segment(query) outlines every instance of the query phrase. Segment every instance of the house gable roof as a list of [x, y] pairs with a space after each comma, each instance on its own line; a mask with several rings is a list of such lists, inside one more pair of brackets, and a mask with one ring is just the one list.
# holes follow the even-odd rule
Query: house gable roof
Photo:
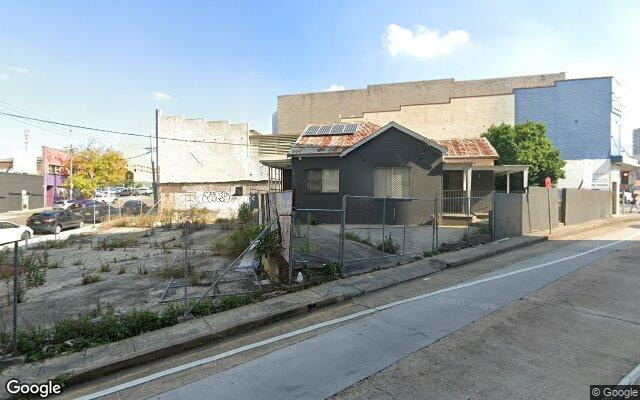
[[[364, 144], [392, 128], [395, 128], [408, 135], [433, 147], [443, 154], [446, 154], [447, 149], [436, 142], [410, 130], [394, 122], [391, 122], [383, 127], [367, 122], [357, 122], [358, 127], [353, 134], [347, 135], [308, 135], [302, 134], [298, 139], [289, 152], [289, 156], [344, 156]], [[311, 128], [319, 125], [308, 125], [304, 132]]]
[[447, 149], [446, 159], [452, 159], [484, 158], [496, 160], [500, 157], [499, 156], [496, 150], [486, 138], [452, 138], [450, 139], [442, 139], [436, 140], [439, 144]]

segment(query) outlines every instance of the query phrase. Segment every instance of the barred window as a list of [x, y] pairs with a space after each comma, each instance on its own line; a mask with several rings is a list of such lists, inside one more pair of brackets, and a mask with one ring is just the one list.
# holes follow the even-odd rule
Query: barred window
[[375, 168], [374, 175], [375, 183], [374, 195], [377, 197], [402, 198], [410, 198], [410, 167], [385, 167], [383, 168]]
[[339, 169], [310, 169], [306, 171], [306, 192], [323, 192], [334, 193], [339, 192]]

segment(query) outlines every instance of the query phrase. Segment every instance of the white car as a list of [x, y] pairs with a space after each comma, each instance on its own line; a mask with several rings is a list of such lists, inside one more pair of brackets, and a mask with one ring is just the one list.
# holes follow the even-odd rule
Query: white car
[[145, 187], [141, 187], [137, 189], [137, 194], [140, 195], [149, 195], [153, 194], [153, 193], [152, 189]]
[[33, 230], [27, 226], [19, 225], [6, 221], [0, 221], [0, 244], [12, 242], [19, 240], [24, 240], [28, 239], [33, 236]]
[[68, 200], [56, 200], [53, 205], [53, 209], [58, 209], [67, 210], [73, 203], [72, 201]]
[[111, 203], [115, 203], [117, 199], [116, 196], [110, 194], [102, 193], [96, 193], [93, 198], [94, 202], [99, 202], [107, 204]]

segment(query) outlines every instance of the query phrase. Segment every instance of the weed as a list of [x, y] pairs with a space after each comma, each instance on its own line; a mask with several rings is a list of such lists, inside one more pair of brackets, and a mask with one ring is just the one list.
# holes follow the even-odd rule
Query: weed
[[73, 267], [74, 266], [83, 266], [84, 264], [84, 259], [77, 259], [72, 262]]
[[99, 282], [104, 280], [104, 278], [98, 275], [90, 274], [83, 274], [82, 279], [82, 285], [87, 285]]
[[341, 263], [335, 262], [331, 262], [324, 265], [322, 270], [322, 274], [326, 276], [332, 276], [337, 277], [341, 276], [343, 272], [343, 268]]
[[[17, 355], [25, 355], [28, 362], [36, 361], [55, 356], [69, 351], [78, 352], [86, 349], [139, 335], [143, 333], [177, 324], [184, 313], [183, 305], [173, 304], [166, 307], [160, 312], [149, 310], [135, 310], [125, 313], [120, 313], [110, 309], [104, 311], [100, 308], [78, 316], [56, 322], [53, 326], [34, 328], [20, 331], [18, 338]], [[205, 299], [194, 307], [191, 314], [195, 317], [199, 317], [232, 309], [249, 304], [255, 301], [252, 297], [243, 295], [225, 297], [219, 300]], [[6, 337], [0, 338], [3, 344], [8, 344], [9, 338], [7, 334]], [[193, 306], [195, 302], [191, 302], [189, 307]], [[61, 380], [68, 379], [61, 376]]]
[[122, 235], [120, 236], [115, 236], [113, 237], [100, 239], [93, 247], [96, 250], [112, 250], [116, 248], [124, 248], [133, 247], [137, 246], [139, 242], [137, 238], [133, 236], [127, 235]]
[[148, 275], [149, 271], [148, 271], [147, 267], [143, 266], [138, 266], [137, 269], [137, 273], [141, 275]]
[[108, 263], [102, 263], [100, 266], [100, 272], [106, 273], [111, 271], [110, 264]]
[[345, 232], [344, 237], [345, 235], [345, 239], [353, 241], [371, 246], [374, 246], [369, 238], [364, 238], [360, 237], [357, 233], [349, 231], [350, 232]]
[[398, 251], [400, 247], [399, 243], [392, 238], [390, 233], [383, 241], [379, 242], [377, 246], [376, 247], [377, 249], [386, 253], [393, 254], [397, 254]]
[[118, 273], [119, 275], [127, 273], [126, 272], [126, 271], [124, 267], [125, 266], [121, 266], [119, 270], [118, 269]]
[[295, 245], [294, 248], [295, 251], [306, 254], [314, 254], [318, 251], [318, 247], [319, 246], [314, 243], [310, 242], [302, 242]]

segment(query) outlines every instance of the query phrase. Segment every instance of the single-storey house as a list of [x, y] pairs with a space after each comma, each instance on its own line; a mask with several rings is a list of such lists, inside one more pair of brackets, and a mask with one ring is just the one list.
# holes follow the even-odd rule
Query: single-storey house
[[[281, 176], [280, 185], [281, 190], [294, 190], [294, 207], [317, 209], [341, 209], [343, 195], [380, 197], [394, 199], [428, 199], [441, 198], [443, 211], [455, 214], [463, 213], [461, 197], [486, 198], [495, 191], [495, 177], [502, 175], [506, 177], [507, 192], [513, 189], [522, 190], [526, 188], [528, 166], [516, 165], [493, 165], [500, 157], [486, 138], [460, 138], [433, 140], [424, 135], [413, 131], [395, 122], [391, 122], [382, 127], [369, 122], [362, 122], [308, 125], [288, 153], [289, 158], [284, 160], [260, 160], [265, 165], [280, 172], [268, 176]], [[509, 187], [511, 174], [520, 174], [516, 188]]]

